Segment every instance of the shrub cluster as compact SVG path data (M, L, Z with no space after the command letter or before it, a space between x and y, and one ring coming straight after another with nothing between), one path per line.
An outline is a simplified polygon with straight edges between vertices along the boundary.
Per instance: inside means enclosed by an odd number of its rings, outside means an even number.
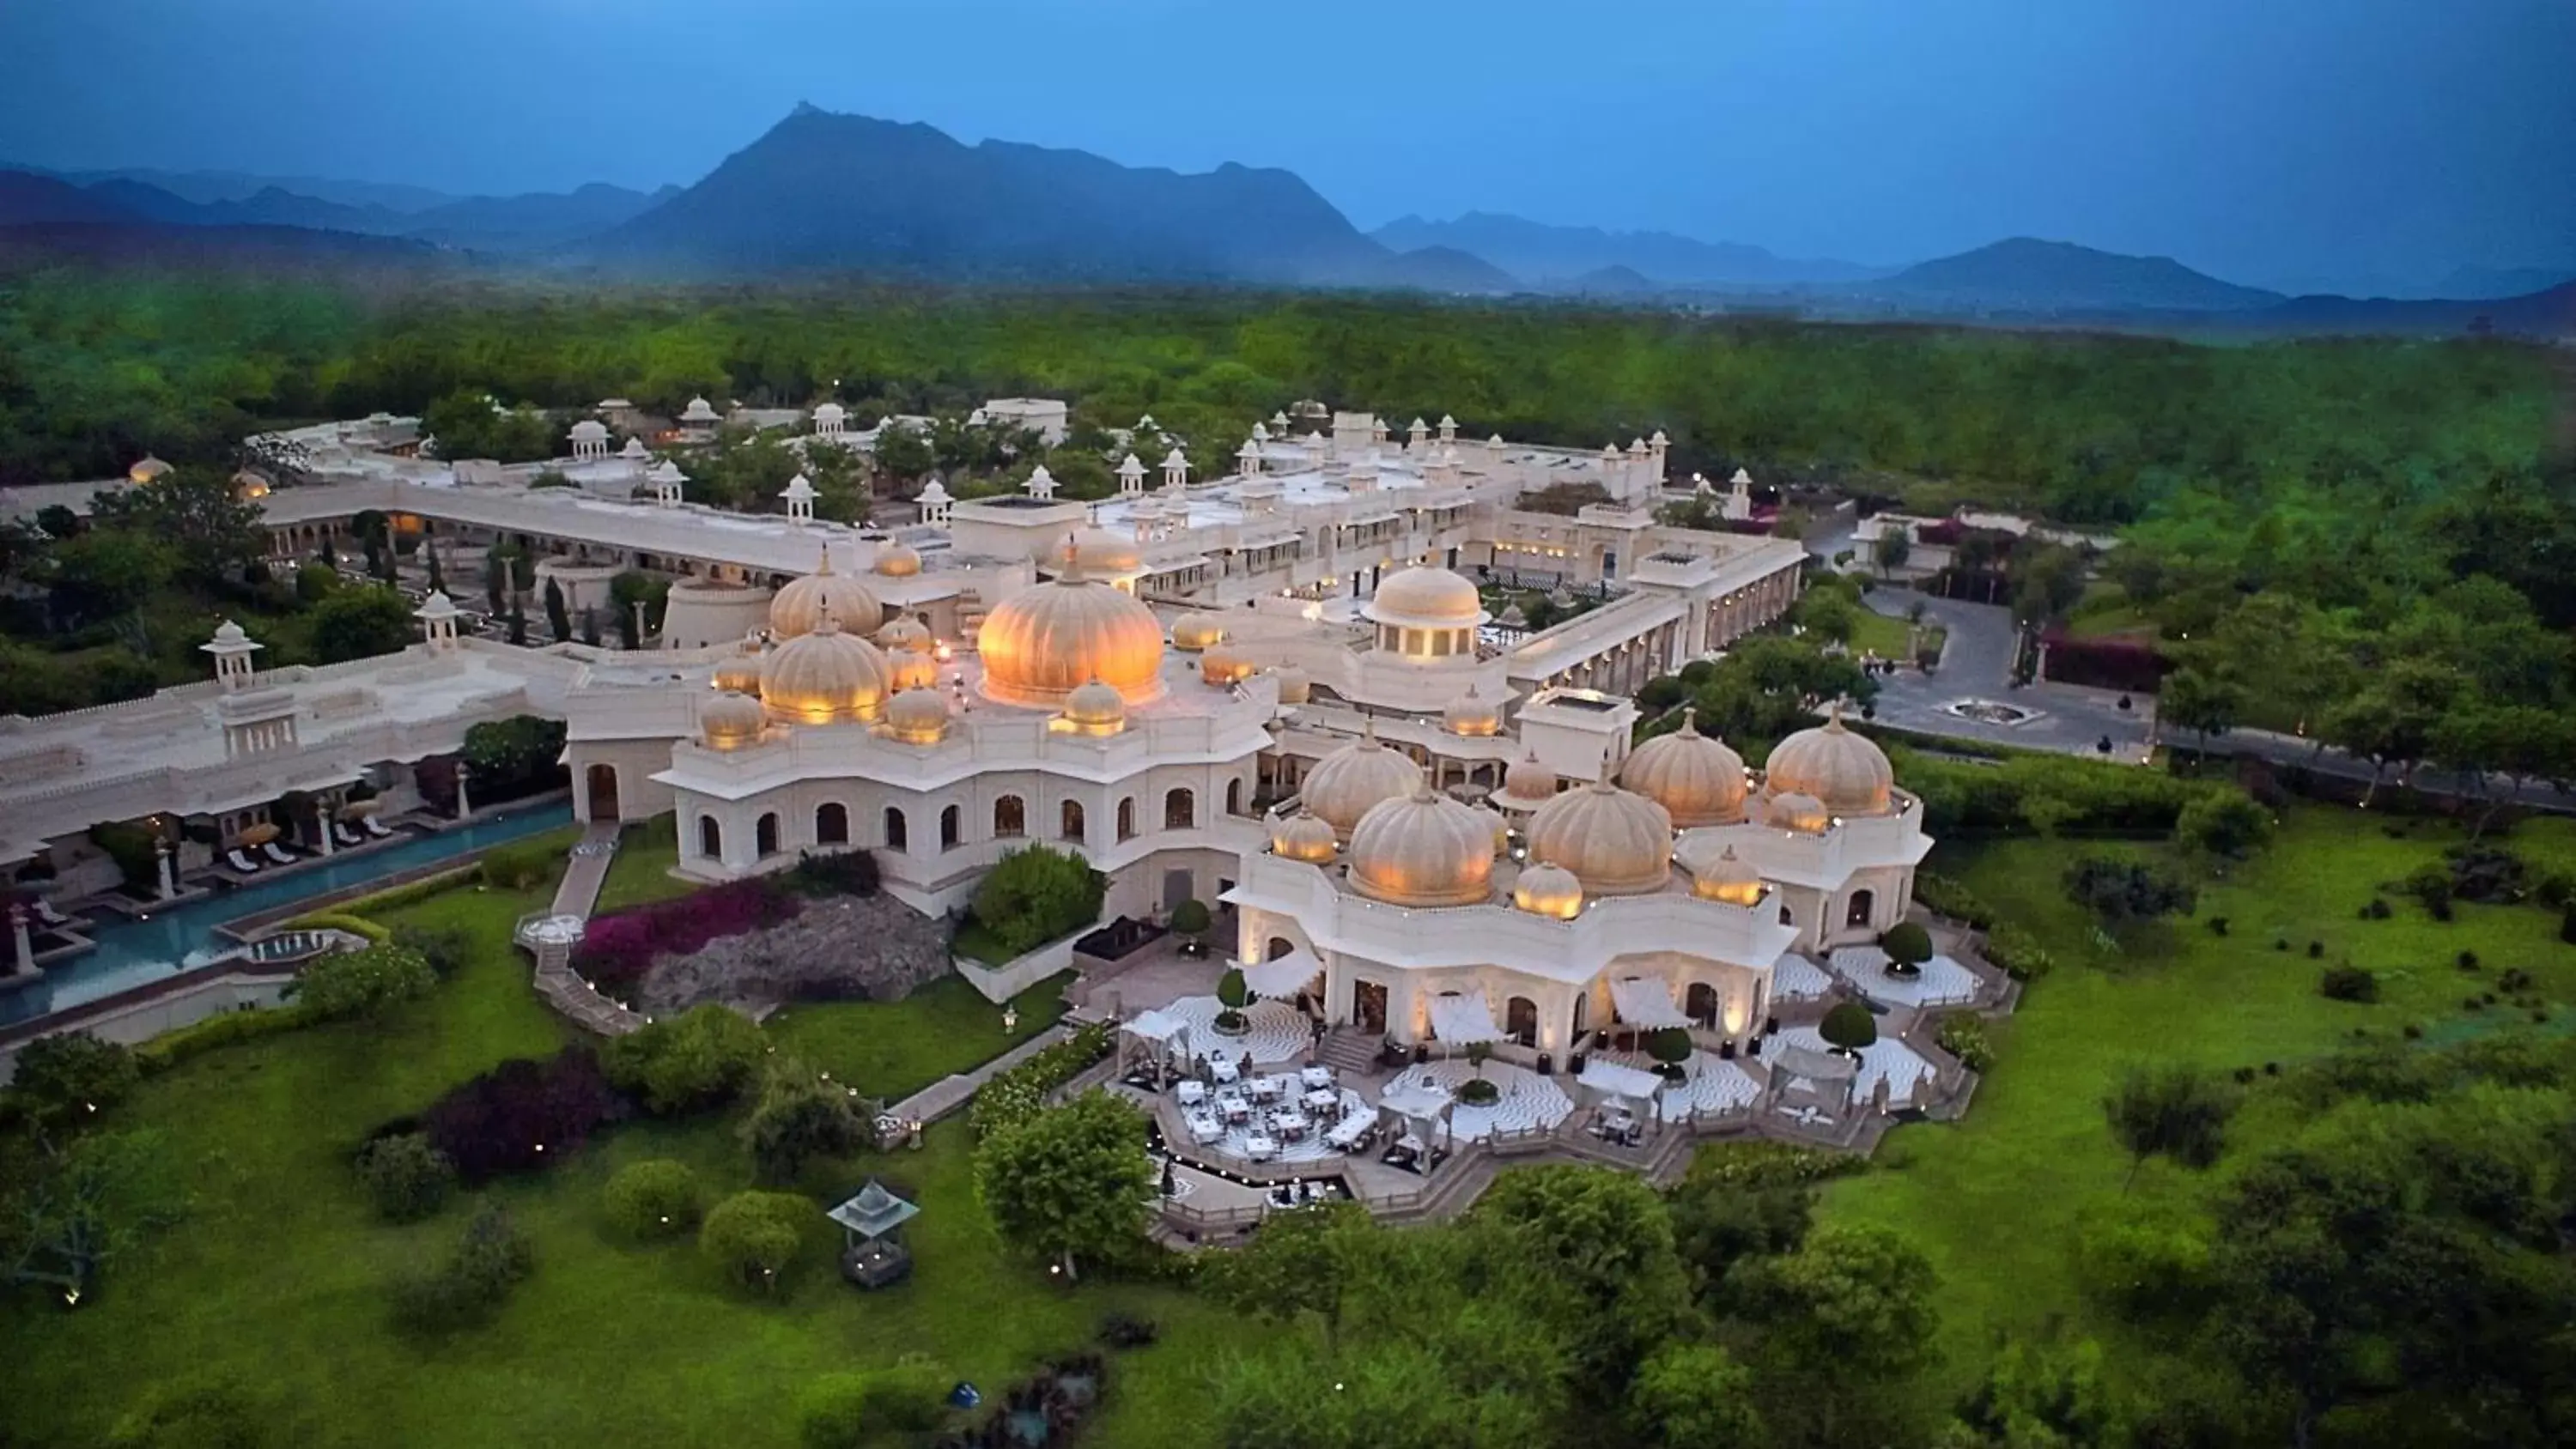
M601 1064L611 1085L638 1098L654 1115L678 1115L720 1105L739 1095L752 1079L767 1044L758 1025L729 1008L709 1002L668 1020L655 1021L628 1035L608 1042L602 1052Z
M1919 871L1915 881L1914 898L1920 904L1937 914L1963 922L1974 929L1987 930L1994 928L1995 918L1990 908L1970 890L1954 878L1928 871Z
M479 866L466 865L340 903L336 909L349 914L376 915L429 899L455 889L476 878L479 872Z
M1752 1190L1809 1185L1867 1170L1867 1160L1856 1155L1758 1139L1712 1142L1700 1148L1687 1173L1690 1180L1736 1189Z
M321 911L294 918L284 923L288 929L340 930L373 944L382 944L392 939L393 932L372 919L342 911Z
M389 1221L408 1222L432 1215L444 1204L455 1175L454 1164L421 1133L411 1132L378 1137L360 1150L355 1162L357 1176L380 1216Z
M994 939L1006 957L1017 956L1097 921L1105 894L1105 879L1080 856L1032 845L1006 853L978 886L971 906L973 917Z
M310 1018L296 1008L242 1009L226 1012L157 1037L134 1050L136 1063L147 1076L156 1074L219 1047L295 1030L312 1023Z
M969 1113L969 1124L979 1141L1002 1129L1033 1118L1043 1109L1046 1096L1107 1055L1114 1044L1108 1024L1092 1022L1077 1029L1071 1037L1042 1049L1020 1065L994 1077L977 1092Z
M2046 976L2054 968L2053 956L2029 931L2013 923L2002 923L1993 927L1985 937L1984 952L1988 960L2017 980L2030 981Z
M799 1427L803 1449L864 1449L893 1434L915 1434L938 1428L948 1416L947 1396L953 1377L945 1367L923 1355L911 1354L887 1368L869 1372L837 1372L818 1378L799 1394Z
M452 1089L424 1112L419 1125L433 1146L448 1157L465 1183L477 1185L502 1172L541 1166L570 1154L611 1114L614 1098L596 1057L587 1047L573 1045L547 1060L512 1059Z
M873 1112L845 1086L824 1080L813 1070L790 1058L774 1059L757 1106L741 1126L740 1135L752 1159L756 1176L764 1182L785 1184L797 1179L807 1162L815 1158L844 1156L871 1145Z
M764 878L731 882L674 899L590 919L572 960L576 970L602 990L626 990L640 982L657 954L683 955L699 950L712 941L778 924L796 915L800 902Z
M1924 828L1937 837L1986 833L2024 834L2039 831L2167 833L2175 830L2186 808L2201 798L2220 793L2240 795L2232 786L2189 780L2161 773L2055 755L2013 754L1993 764L1966 764L1908 751L1899 771L1908 789L1925 802Z
M1982 1073L1990 1069L1994 1060L1994 1051L1983 1019L1972 1012L1954 1011L1944 1015L1940 1020L1935 1039L1938 1045L1955 1057L1969 1070Z
M561 851L551 845L533 841L498 847L484 853L476 866L481 882L496 889L514 891L533 889L549 881L562 857Z
M470 959L473 949L472 936L462 929L450 927L427 927L407 925L396 927L391 935L393 943L420 955L440 978L451 976Z
M749 1190L728 1198L707 1214L699 1235L701 1252L737 1283L766 1292L772 1290L800 1252L808 1229L821 1217L813 1203L798 1194Z
M613 1174L602 1193L607 1218L620 1232L638 1240L652 1240L684 1234L696 1228L701 1212L700 1190L694 1173L683 1163L665 1158L630 1163Z
M427 995L436 986L436 974L421 954L400 946L388 944L323 956L301 969L288 991L307 1021L328 1021L376 1017L392 1005Z
M2328 999L2365 1004L2376 1002L2379 995L2379 986L2375 975L2365 968L2348 964L2341 964L2324 970L2319 983L2319 993Z
M821 854L804 853L795 866L776 877L783 888L798 895L816 897L840 896L869 897L876 894L880 885L879 869L872 853L862 848Z
M398 1277L393 1283L393 1308L398 1325L417 1332L445 1332L485 1322L534 1269L533 1247L497 1204L487 1204L470 1220L455 1251L436 1264L419 1267Z

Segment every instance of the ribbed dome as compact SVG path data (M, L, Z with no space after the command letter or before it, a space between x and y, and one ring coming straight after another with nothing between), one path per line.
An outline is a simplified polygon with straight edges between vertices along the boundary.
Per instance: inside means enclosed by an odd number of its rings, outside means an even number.
M1304 805L1333 826L1337 835L1347 838L1370 808L1383 801L1408 795L1420 782L1420 768L1409 757L1376 741L1373 722L1362 739L1327 754L1307 775L1299 793Z
M248 642L248 634L238 623L227 618L220 622L212 637L212 643L223 645L232 645Z
M934 688L905 688L892 698L885 709L885 733L904 743L924 745L937 743L943 738L950 722L948 702Z
M889 666L882 652L856 635L841 632L836 620L827 613L812 632L791 639L766 656L761 669L761 698L772 717L796 723L823 724L873 721L880 715L890 691Z
M1531 754L1509 766L1500 799L1503 803L1522 809L1534 809L1557 796L1559 779L1555 772Z
M1630 894L1658 890L1669 881L1672 835L1670 818L1662 805L1602 781L1557 796L1533 815L1525 831L1530 859L1572 870L1591 895Z
M910 577L918 575L923 567L919 552L906 545L896 542L879 551L873 564L874 572L885 577Z
M1305 671L1292 665L1282 665L1273 670L1277 682L1278 702L1283 705L1304 705L1311 699L1311 682Z
M719 691L730 691L756 696L760 688L762 662L759 655L752 653L745 653L722 660L714 670L712 678L713 687Z
M875 632L875 641L882 648L892 651L927 652L932 649L934 641L930 630L916 618L908 615L900 615Z
M1482 623L1486 617L1476 586L1464 577L1444 568L1413 566L1389 575L1361 611L1368 619L1385 624L1434 628L1467 628Z
M1556 865L1536 864L1521 870L1514 884L1513 903L1520 910L1562 920L1571 919L1580 912L1583 894L1581 883L1570 871Z
M875 631L884 614L876 595L858 578L833 573L828 547L824 550L817 572L792 581L780 589L771 602L769 617L771 632L778 640L790 640L813 632L821 618L828 614L844 629L854 631L854 637Z
M1095 678L1111 686L1130 705L1145 703L1161 694L1160 668L1164 649L1161 626L1148 607L1116 588L1073 575L1017 592L1003 601L983 623L977 637L984 668L982 687L987 696L1005 703L1048 709L1059 707L1074 689Z
M1308 809L1301 808L1296 815L1274 822L1270 840L1273 853L1284 858L1318 864L1329 864L1337 852L1337 841L1332 827Z
M1201 656L1200 672L1204 681L1212 685L1232 685L1250 677L1254 670L1253 662L1232 646L1221 644L1206 650Z
M1225 628L1214 614L1194 611L1176 620L1171 631L1172 647L1187 652L1199 652L1220 643L1226 636Z
M728 690L714 695L700 706L698 717L701 740L706 747L722 751L744 748L757 742L768 721L761 702L744 693Z
M1140 570L1142 561L1141 550L1133 534L1091 524L1077 530L1071 536L1069 550L1071 563L1083 573L1095 575L1130 574Z
M1124 699L1117 690L1100 680L1091 680L1074 689L1067 695L1061 717L1079 733L1094 735L1113 735L1123 729L1126 708Z
M1621 784L1665 806L1677 828L1688 828L1740 822L1744 815L1746 780L1742 758L1720 740L1700 734L1695 727L1695 710L1686 710L1680 730L1645 741L1632 752L1620 771Z
M1468 737L1489 737L1499 733L1501 726L1500 710L1480 696L1472 683L1464 693L1451 701L1443 710L1444 728L1451 734Z
M891 691L899 693L906 690L934 688L938 680L938 663L930 653L901 649L888 654L888 686Z
M1766 796L1765 820L1776 827L1810 833L1822 833L1830 824L1829 812L1821 800L1812 795L1793 792Z
M1348 854L1350 881L1363 895L1390 904L1421 907L1469 905L1484 901L1491 892L1491 833L1480 812L1456 801L1433 794L1418 773L1411 794L1373 805L1352 833Z
M1866 815L1886 813L1892 805L1893 773L1887 757L1874 742L1843 727L1838 707L1824 725L1794 733L1773 749L1765 771L1766 791L1774 795L1794 793L1814 796L1830 815Z
M1763 884L1758 872L1748 863L1739 858L1730 844L1713 859L1706 861L1694 872L1694 892L1701 897L1741 906L1750 906L1758 903L1763 893Z

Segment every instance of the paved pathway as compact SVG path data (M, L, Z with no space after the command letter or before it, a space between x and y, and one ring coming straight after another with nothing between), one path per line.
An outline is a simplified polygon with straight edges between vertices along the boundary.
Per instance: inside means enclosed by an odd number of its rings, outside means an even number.
M647 1023L643 1016L604 996L570 968L570 946L564 942L527 941L536 961L534 984L541 997L578 1025L607 1037L633 1033ZM619 824L613 821L592 824L575 848L552 904L552 915L587 918L594 908L617 847Z
M620 826L614 821L592 824L572 850L570 863L554 898L552 909L555 914L587 917L593 910L614 858Z

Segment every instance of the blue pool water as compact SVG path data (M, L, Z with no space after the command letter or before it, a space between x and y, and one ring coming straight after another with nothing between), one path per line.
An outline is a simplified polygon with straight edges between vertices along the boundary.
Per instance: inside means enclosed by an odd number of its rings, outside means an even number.
M39 981L0 991L0 1024L29 1020L122 991L205 961L228 944L214 934L218 924L566 825L573 819L569 804L558 803L485 817L463 826L333 860L271 880L262 880L151 914L149 919L121 919L105 912L92 917L97 950L47 969Z

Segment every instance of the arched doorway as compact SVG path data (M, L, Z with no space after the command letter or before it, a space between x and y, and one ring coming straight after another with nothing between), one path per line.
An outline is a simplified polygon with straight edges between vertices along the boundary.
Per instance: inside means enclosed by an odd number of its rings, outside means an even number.
M1388 989L1383 983L1360 981L1354 984L1353 1021L1364 1032L1382 1035L1387 1029Z
M1195 824L1195 794L1187 788L1176 788L1167 792L1165 804L1165 830L1184 830L1193 828Z
M1853 892L1849 899L1846 920L1847 927L1867 927L1871 925L1874 908L1874 892L1866 888Z
M1004 795L995 799L993 811L993 835L999 838L1017 838L1026 834L1025 804L1021 797L1014 795Z
M817 808L815 820L815 838L818 845L845 845L849 843L849 820L846 806L837 802L827 802Z
M898 852L908 851L908 822L905 813L900 808L888 806L884 811L883 819L886 849Z
M943 808L940 817L940 847L943 851L956 848L961 842L962 814L958 806L952 804Z
M1571 1017L1571 1032L1568 1040L1570 1044L1579 1043L1588 1029L1589 991L1577 993L1573 1001Z
M1711 984L1704 982L1693 982L1688 987L1685 998L1685 1014L1704 1029L1715 1029L1719 1007L1717 992Z
M712 815L701 815L698 824L698 834L699 852L702 857L711 860L722 859L722 831L719 821Z
M1232 816L1242 815L1242 793L1243 783L1239 778L1228 782L1226 794L1226 813Z
M1135 802L1133 797L1125 797L1118 802L1115 823L1117 840L1122 842L1133 838L1135 834L1134 811Z
M615 767L606 763L592 763L586 771L587 818L593 822L614 821L619 819L618 782Z
M1534 1000L1524 996L1513 996L1507 1000L1505 1028L1512 1040L1524 1047L1535 1047L1538 1022L1538 1011Z
M779 817L774 813L763 813L756 822L755 833L755 847L757 856L764 858L778 853L780 849L780 830Z

